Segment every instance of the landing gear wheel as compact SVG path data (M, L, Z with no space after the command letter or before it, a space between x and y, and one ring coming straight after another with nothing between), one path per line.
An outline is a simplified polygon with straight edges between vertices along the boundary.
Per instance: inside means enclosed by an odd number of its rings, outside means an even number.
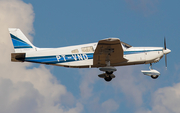
M103 78L106 79L104 80L108 82L112 80L111 76Z
M151 75L152 80L153 79L156 79L160 76L156 75Z

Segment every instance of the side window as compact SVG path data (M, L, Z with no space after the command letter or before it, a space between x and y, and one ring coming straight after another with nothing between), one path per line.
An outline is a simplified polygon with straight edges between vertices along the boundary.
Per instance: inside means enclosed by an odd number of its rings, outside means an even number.
M79 50L77 49L73 50L72 49L71 53L79 53Z
M81 48L82 52L94 52L94 50L92 46L87 46L89 47L83 47Z

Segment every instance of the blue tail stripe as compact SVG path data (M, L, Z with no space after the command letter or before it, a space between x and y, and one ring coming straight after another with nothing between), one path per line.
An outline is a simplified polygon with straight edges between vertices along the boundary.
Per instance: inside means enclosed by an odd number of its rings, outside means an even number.
M10 33L12 40L13 44L15 49L26 48L31 48L33 47L22 40L11 34Z
M26 42L13 35L11 34L10 33L11 38L12 38L19 41L26 43Z

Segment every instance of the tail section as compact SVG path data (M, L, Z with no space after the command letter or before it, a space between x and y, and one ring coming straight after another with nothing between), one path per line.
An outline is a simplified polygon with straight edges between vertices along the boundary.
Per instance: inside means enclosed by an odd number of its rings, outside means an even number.
M20 29L16 28L9 28L10 35L14 46L15 53L23 53L27 51L35 51L36 49L36 48L28 39L22 32Z

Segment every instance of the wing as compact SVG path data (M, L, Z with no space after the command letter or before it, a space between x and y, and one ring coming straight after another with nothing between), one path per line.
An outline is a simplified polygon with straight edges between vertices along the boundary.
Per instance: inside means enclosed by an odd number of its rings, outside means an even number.
M113 66L114 66L120 63L124 62L128 61L127 60L123 58L123 51L121 43L119 39L117 38L110 38L108 39L100 40L98 43L98 44L94 53L93 60L93 66L98 67L103 67L107 65L106 62L106 61L110 61L110 65Z

